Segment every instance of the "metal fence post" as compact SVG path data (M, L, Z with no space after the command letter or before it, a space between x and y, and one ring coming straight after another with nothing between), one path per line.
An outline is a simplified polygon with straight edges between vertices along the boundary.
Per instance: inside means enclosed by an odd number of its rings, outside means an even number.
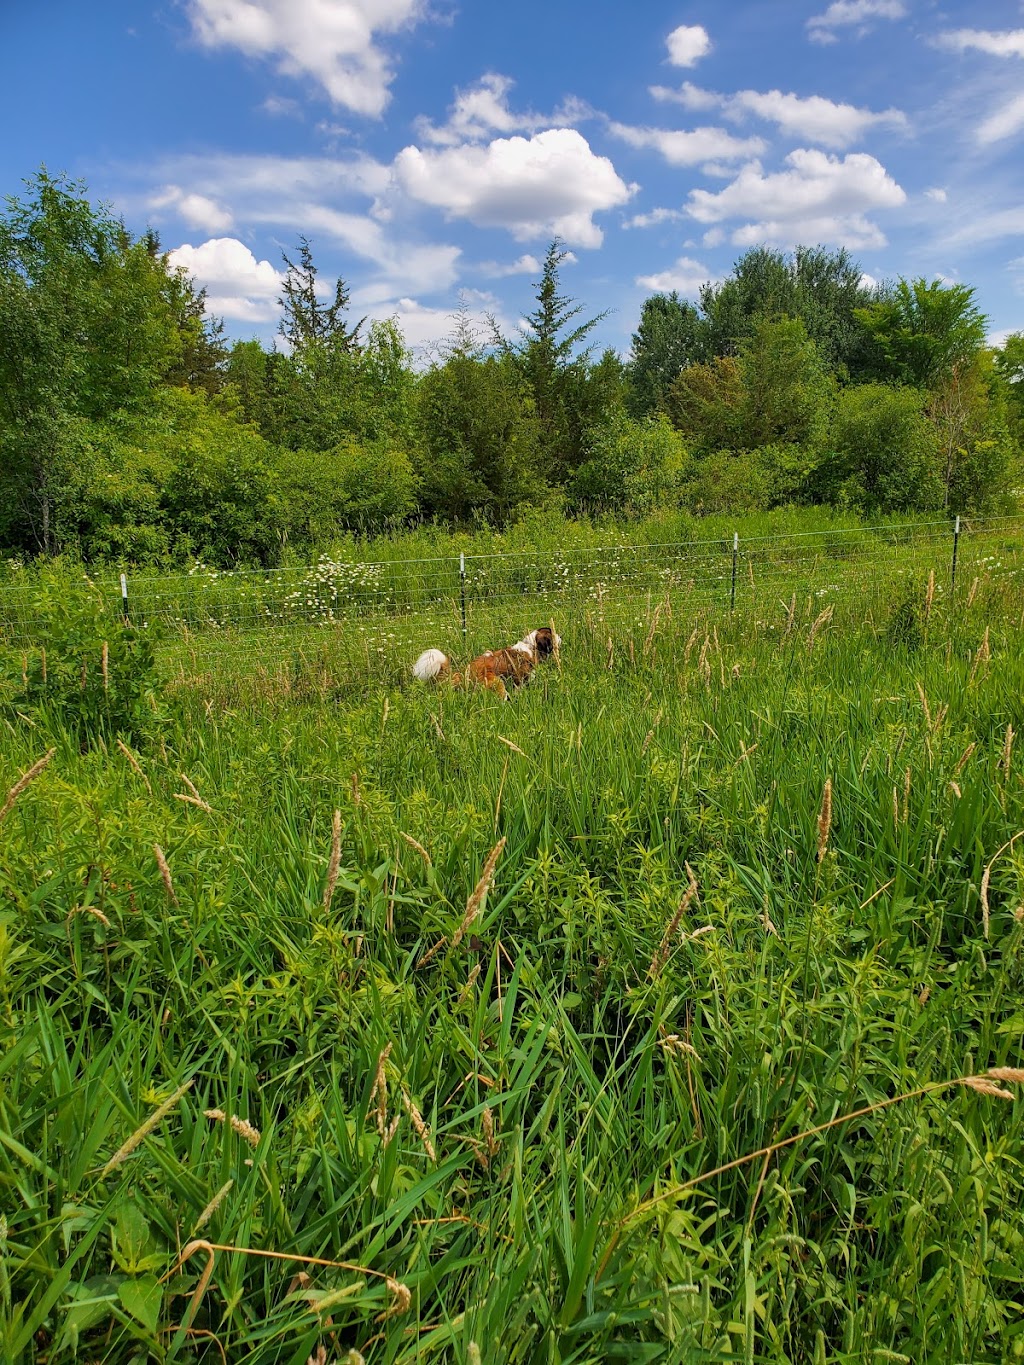
M960 515L955 517L954 528L951 573L951 601L955 593L955 588L958 553L958 546L960 534Z
M465 552L460 552L460 588L461 614L463 639L465 643L467 635L466 590Z
M739 537L737 532L734 533L732 556L731 585L730 611L735 610L738 552L738 547Z
M127 626L130 620L126 573L120 573L120 583L122 602L122 613L124 622Z

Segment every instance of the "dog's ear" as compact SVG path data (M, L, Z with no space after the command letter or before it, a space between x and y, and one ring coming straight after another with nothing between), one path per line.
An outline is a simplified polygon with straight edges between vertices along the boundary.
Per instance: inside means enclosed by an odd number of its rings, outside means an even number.
M538 655L543 658L549 657L554 652L554 642L551 629L548 627L539 628L535 633L536 647Z

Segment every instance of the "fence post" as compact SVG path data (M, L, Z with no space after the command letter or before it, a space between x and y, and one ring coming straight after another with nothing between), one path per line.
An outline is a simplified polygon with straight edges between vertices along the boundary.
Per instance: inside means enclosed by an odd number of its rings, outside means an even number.
M127 582L125 573L120 573L120 583L122 602L122 613L124 622L126 625L130 622L128 597Z
M738 546L739 539L738 532L734 532L732 556L731 585L730 612L735 609L736 586L737 578Z
M464 644L467 636L466 588L465 553L460 551L460 589L461 611L462 629Z
M960 516L956 515L954 525L953 544L951 574L951 601L955 593L955 587L958 553L958 546L960 534Z

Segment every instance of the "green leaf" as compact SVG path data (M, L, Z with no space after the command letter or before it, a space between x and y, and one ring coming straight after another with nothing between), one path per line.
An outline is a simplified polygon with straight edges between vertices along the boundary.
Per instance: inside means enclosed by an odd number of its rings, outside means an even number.
M124 1281L120 1289L120 1300L126 1311L151 1333L155 1332L159 1321L163 1297L163 1290L154 1276L148 1275L136 1279Z

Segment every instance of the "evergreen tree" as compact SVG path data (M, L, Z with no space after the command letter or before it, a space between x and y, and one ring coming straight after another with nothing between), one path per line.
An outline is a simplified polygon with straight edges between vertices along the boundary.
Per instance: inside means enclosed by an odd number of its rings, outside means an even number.
M584 308L560 292L559 269L569 254L557 239L548 246L540 280L536 285L536 308L527 316L521 340L514 345L495 334L500 348L512 355L532 394L534 412L539 426L543 466L551 477L561 481L587 457L587 388L590 348L578 349L585 339L607 314L607 310L586 321L574 323Z
M350 291L341 276L336 280L333 303L326 304L321 301L317 286L318 272L313 260L310 240L303 236L299 240L299 258L297 263L282 252L287 269L282 288L282 297L277 300L285 312L278 329L295 354L301 354L313 346L346 353L353 353L359 350L359 334L365 318L351 328L345 318L350 302Z

